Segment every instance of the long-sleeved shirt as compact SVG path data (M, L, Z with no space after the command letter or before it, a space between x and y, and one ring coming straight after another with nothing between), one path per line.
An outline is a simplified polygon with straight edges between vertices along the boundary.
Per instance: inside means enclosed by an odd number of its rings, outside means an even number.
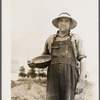
M49 37L46 41L44 48L43 54L45 55L46 54L51 54L51 45L53 42L53 40L56 36L56 41L62 41L66 40L70 37L71 37L71 41L73 45L74 53L77 60L79 61L83 58L87 58L86 57L84 50L82 39L76 34L74 34L70 32L69 34L62 37L59 35L59 31L57 31L57 33L50 36Z

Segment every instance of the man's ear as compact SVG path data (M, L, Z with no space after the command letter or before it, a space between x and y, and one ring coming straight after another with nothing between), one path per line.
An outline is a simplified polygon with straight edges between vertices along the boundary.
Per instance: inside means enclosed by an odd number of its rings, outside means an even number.
M71 21L70 24L69 28L71 29Z

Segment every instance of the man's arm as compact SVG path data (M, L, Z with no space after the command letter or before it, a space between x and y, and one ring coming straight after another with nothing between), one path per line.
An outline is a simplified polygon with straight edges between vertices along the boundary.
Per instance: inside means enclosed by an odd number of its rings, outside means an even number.
M43 55L49 55L50 54L49 51L48 46L48 42L46 41L45 43L44 50L42 54Z
M76 87L76 93L82 93L84 87L84 83L86 74L86 57L88 56L86 56L84 51L83 42L79 36L77 36L77 42L76 40L77 46L77 58L80 63L80 73L78 81Z
M45 43L44 50L42 54L43 55L50 55L51 53L51 45L53 41L54 35L54 34L50 36L49 36Z
M85 80L86 70L86 58L82 58L80 61L80 72L79 81L83 80L84 81Z
M86 58L82 58L80 62L80 74L76 87L76 94L82 93L84 88L85 77L86 73Z

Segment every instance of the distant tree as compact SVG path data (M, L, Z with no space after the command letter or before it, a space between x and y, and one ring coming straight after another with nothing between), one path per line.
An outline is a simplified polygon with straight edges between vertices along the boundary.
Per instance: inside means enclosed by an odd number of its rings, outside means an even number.
M34 68L33 68L29 69L29 70L27 74L28 79L29 77L34 78L37 76L36 72Z
M19 76L22 77L26 77L25 70L24 66L21 66L19 69Z
M42 70L39 70L39 77L43 77L42 78L47 76L44 72L43 68Z

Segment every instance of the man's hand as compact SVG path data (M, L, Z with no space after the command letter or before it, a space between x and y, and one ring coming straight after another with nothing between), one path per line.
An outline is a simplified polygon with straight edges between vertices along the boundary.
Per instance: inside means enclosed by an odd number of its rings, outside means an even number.
M29 67L34 68L36 67L36 64L31 62L30 60L27 60L27 65L28 63Z
M76 92L75 90L76 94L78 94L83 92L84 85L84 81L83 80L79 80L76 86Z

